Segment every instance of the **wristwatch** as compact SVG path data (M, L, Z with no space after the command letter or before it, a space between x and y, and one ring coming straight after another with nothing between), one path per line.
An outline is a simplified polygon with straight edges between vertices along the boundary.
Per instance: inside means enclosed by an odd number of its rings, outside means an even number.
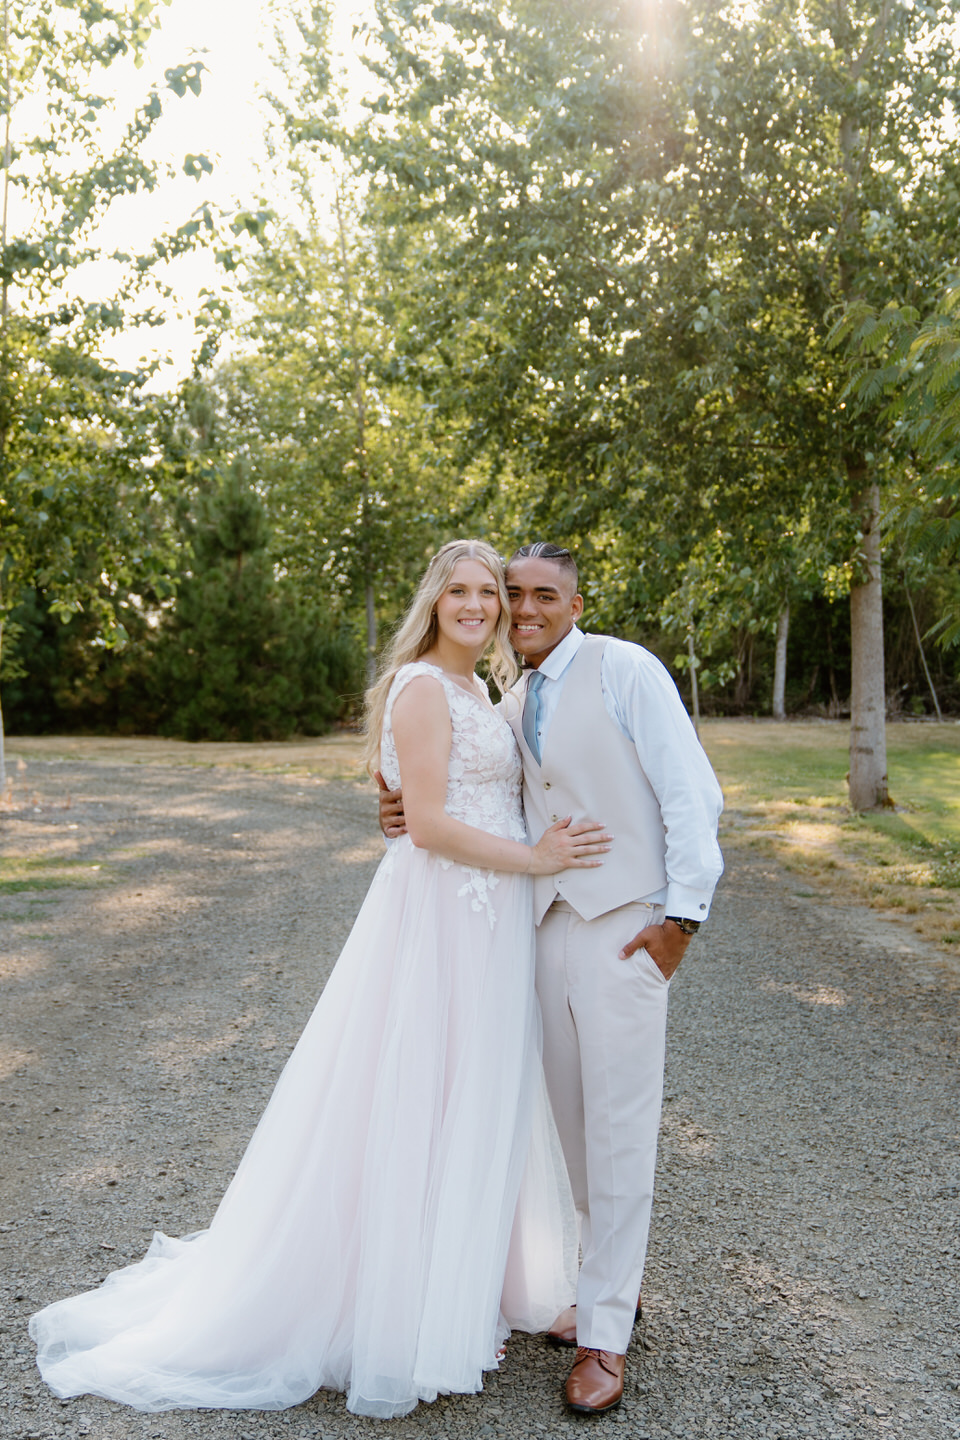
M698 931L702 922L694 919L671 916L664 917L668 919L682 930L684 934L691 936L695 935Z

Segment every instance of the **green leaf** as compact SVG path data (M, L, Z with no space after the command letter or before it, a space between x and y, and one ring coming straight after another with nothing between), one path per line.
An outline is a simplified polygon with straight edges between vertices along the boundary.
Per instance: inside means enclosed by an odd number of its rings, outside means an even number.
M182 168L185 174L192 178L199 179L203 173L213 173L213 163L204 155L187 154L184 159Z

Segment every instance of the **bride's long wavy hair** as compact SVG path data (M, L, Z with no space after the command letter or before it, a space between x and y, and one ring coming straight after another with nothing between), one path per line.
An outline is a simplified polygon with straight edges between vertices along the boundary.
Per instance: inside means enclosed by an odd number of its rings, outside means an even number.
M391 641L378 681L367 691L365 704L366 766L371 775L378 767L382 726L388 693L397 671L404 665L417 660L435 644L438 632L435 604L445 589L458 562L465 559L477 560L487 567L497 584L500 601L500 614L488 654L490 673L502 694L514 683L519 671L510 644L510 611L502 559L490 545L480 540L454 540L444 545L431 559L408 611Z

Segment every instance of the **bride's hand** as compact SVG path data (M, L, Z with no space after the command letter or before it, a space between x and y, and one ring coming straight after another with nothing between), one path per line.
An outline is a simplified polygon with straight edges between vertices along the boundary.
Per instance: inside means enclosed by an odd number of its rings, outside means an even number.
M603 864L601 856L611 848L612 835L608 833L602 823L590 820L579 821L574 824L570 816L550 826L531 850L529 873L536 875L552 875L568 868L593 868Z

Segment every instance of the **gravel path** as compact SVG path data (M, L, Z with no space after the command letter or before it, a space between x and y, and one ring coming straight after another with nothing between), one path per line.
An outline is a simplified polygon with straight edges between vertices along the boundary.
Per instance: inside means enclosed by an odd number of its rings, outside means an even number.
M800 1437L960 1437L960 1159L957 1151L960 965L894 923L811 896L746 852L734 853L709 928L693 947L673 991L664 1132L642 1322L629 1357L624 1406L602 1421L569 1418L559 1397L568 1357L538 1339L514 1338L505 1365L479 1396L444 1399L388 1426L348 1416L341 1396L320 1394L292 1412L136 1414L95 1398L58 1402L39 1382L25 1325L32 1310L142 1255L155 1227L176 1235L206 1224L347 932L381 852L371 790L348 781L270 777L230 770L33 760L18 789L25 808L0 814L0 850L19 889L0 885L0 1154L0 1436L256 1440L384 1434L406 1437L566 1437L597 1429L638 1437Z

